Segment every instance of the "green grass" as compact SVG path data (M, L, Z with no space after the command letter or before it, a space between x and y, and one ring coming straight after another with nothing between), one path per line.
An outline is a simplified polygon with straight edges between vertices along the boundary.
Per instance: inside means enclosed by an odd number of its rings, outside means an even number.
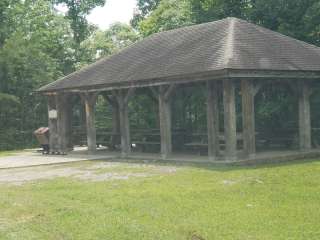
M0 151L0 157L10 156L15 154L19 152L20 151L16 151L12 150L13 151Z
M160 239L221 239L225 240L276 239L319 239L320 233L320 162L311 162L253 167L220 167L186 166L178 167L178 172L171 174L161 174L140 178L99 182L91 182L65 178L30 183L20 186L0 185L0 239L50 239L54 240L61 239ZM124 164L124 169L130 172L129 164ZM135 166L132 171L138 171ZM116 169L121 170L118 165Z

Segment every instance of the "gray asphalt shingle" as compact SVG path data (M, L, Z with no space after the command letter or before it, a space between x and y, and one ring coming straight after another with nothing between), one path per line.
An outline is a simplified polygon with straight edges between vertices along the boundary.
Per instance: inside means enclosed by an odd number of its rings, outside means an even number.
M102 86L110 86L115 84L166 78L173 76L217 71L225 69L252 70L278 70L289 71L293 70L306 71L320 71L320 48L261 27L236 18L227 18L218 21L191 26L154 34L136 43L116 54L102 59L78 71L39 89L39 91L53 91L65 89L93 87L97 85Z

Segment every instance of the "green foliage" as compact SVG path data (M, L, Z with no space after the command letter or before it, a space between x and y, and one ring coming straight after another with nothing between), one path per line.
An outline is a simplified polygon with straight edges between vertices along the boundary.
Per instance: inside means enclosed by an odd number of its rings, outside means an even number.
M273 30L278 31L290 36L312 43L316 44L318 42L313 38L315 33L319 27L319 23L317 18L319 18L319 11L315 12L316 9L319 9L319 0L309 0L305 1L297 0L284 0L280 1L276 0L268 1L268 2L261 0L257 0L253 2L248 15L248 18L252 21Z
M139 22L147 17L149 13L153 11L157 7L160 2L160 0L138 0L137 3L137 11L134 15L131 21L131 25L136 28L138 27Z
M263 26L272 30L278 31L285 34L311 43L318 44L319 40L319 8L320 4L318 0L309 0L305 1L299 0L271 0L267 1L263 0L194 0L190 0L191 4L191 10L192 18L195 23L199 23L212 21L231 16L241 18Z
M296 95L290 90L290 86L277 84L277 86L272 85L268 85L263 88L256 97L255 101L256 103L256 107L257 117L256 122L257 126L255 127L261 130L268 131L272 132L290 127L291 129L293 128L294 130L298 128L297 124L298 122L298 100Z
M8 150L9 149L14 148L16 139L12 136L16 136L16 127L19 126L19 119L21 108L21 103L19 99L15 96L10 94L0 93L0 121L1 125L0 132L0 149L4 149ZM10 119L10 121L7 120Z
M190 0L191 4L191 14L194 22L197 23L207 22L221 19L227 17L231 17L245 18L246 14L246 10L248 7L250 1L246 0L200 0L202 1L194 0Z
M12 112L7 108L2 107L1 111L7 113L2 118L2 122L11 124L9 128L5 124L1 124L0 129L1 135L1 143L7 146L18 147L23 145L17 138L23 137L22 132L28 131L26 142L31 142L32 132L34 129L45 124L46 118L46 104L40 96L30 95L33 91L42 85L53 81L62 76L64 72L69 72L73 56L73 52L71 49L73 39L71 29L68 21L54 12L50 3L46 0L34 1L27 0L25 1L15 1L10 3L10 8L5 9L6 18L3 18L2 24L6 26L6 34L2 35L4 38L0 47L0 92L13 95L20 103L19 111Z
M109 103L104 99L102 95L100 95L97 100L95 113L96 115L96 124L95 124L98 129L112 129L112 109Z
M132 98L130 102L129 101L130 117L130 124L132 129L141 129L145 130L150 129L159 129L159 125L158 116L159 118L158 109L158 104L157 99L154 99L154 97L151 92L147 89L136 92L136 93Z
M319 15L320 3L318 0L309 0L305 1L299 0L271 0L269 1L261 0L174 0L162 0L151 8L151 12L147 11L148 15L139 20L137 25L144 36L148 35L152 33L197 23L209 22L231 16L245 19L273 30L281 32L285 34L314 44L319 44L319 29L320 13ZM144 9L142 4L139 8L141 12Z
M172 101L173 111L172 117L173 119L173 129L182 129L188 132L189 134L194 133L205 133L206 129L206 99L205 90L202 85L193 85L186 88L178 89L176 90L174 100Z
M145 19L138 23L138 27L141 33L145 36L158 32L172 29L192 24L191 17L189 9L190 9L189 3L185 0L163 0L155 10Z
M89 24L86 19L85 17L89 14L92 9L98 6L102 6L105 4L105 0L83 0L79 1L71 0L53 0L54 5L55 4L64 4L68 7L68 11L66 16L71 22L71 27L73 31L73 34L75 42L78 45L90 35L90 29Z
M10 94L0 93L0 118L1 126L3 129L7 129L10 127L14 127L17 123L17 119L19 115L19 111L21 110L21 103L19 99L15 96ZM11 121L6 121L6 120L8 116L12 116Z
M11 14L14 20L9 22L14 30L6 39L0 53L1 54L0 63L5 71L4 81L5 85L2 86L0 90L9 92L13 92L19 96L27 90L31 91L43 84L54 80L62 75L70 61L72 53L67 51L71 44L71 33L68 23L61 17L55 14L46 1L39 1L34 5L28 0L23 3L19 3L12 9Z
M85 65L93 62L100 58L113 54L137 41L139 37L138 33L134 31L132 27L128 25L120 23L115 23L110 26L110 28L104 31L100 30L95 31L89 38L82 42L80 48L81 56L81 60L76 67L79 68Z
M17 106L20 105L20 101L19 100L16 96L8 94L2 93L0 93L0 104L1 108L0 109L2 110L7 107L9 111L10 107L10 106L7 105Z
M36 128L47 125L47 107L43 97L31 93L41 86L57 79L83 66L91 63L100 58L114 53L136 41L140 37L131 27L120 23L113 24L106 32L97 30L87 23L86 16L95 6L101 6L106 2L102 0L74 1L23 0L4 0L0 4L0 92L14 96L20 104L18 108L8 107L1 107L1 122L10 124L9 128L6 124L0 124L0 148L18 148L26 145L18 139L25 138L27 143L32 143L32 131ZM59 14L55 9L53 4L67 4L68 12L66 16ZM77 117L77 121L83 120L81 110ZM79 105L80 101L74 104ZM27 136L23 137L26 132Z

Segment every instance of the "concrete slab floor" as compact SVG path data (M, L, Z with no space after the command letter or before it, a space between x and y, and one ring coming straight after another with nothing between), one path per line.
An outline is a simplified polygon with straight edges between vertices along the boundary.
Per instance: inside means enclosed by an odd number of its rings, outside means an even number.
M208 163L219 165L247 165L263 163L270 163L283 162L297 160L317 158L320 157L320 149L314 149L306 152L296 151L280 151L260 152L246 159L222 160L211 160L206 156L201 156L193 154L173 154L165 160L162 159L160 154L152 153L133 152L125 159L130 160L136 160L173 162ZM119 152L111 152L105 149L100 149L94 153L88 153L86 148L77 148L67 155L44 155L34 150L23 151L7 156L0 157L0 169L17 168L24 167L45 165L65 163L93 160L108 160L123 161Z
M6 156L0 157L0 169L16 168L23 167L36 166L53 164L66 163L82 161L89 160L97 160L106 159L104 160L111 159L119 157L113 153L107 153L103 152L103 154L99 154L99 151L95 154L90 154L90 155L85 152L81 152L81 151L73 153L66 155L43 155L35 150L26 150L28 151L23 151Z

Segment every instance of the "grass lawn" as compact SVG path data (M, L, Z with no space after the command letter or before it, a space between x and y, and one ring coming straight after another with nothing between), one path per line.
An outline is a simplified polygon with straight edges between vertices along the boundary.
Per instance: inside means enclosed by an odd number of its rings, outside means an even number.
M53 239L129 239L179 239L183 240L214 239L232 240L269 239L320 239L320 161L253 167L218 167L165 165L176 168L176 172L156 170L164 165L148 166L137 163L133 168L128 162L107 168L95 170L97 174L113 173L141 174L141 177L134 177L97 181L67 177L33 181L20 185L0 184L0 239ZM89 169L93 163L75 163L63 167Z
M13 155L19 152L20 151L11 150L13 151L0 151L0 157L8 156Z

